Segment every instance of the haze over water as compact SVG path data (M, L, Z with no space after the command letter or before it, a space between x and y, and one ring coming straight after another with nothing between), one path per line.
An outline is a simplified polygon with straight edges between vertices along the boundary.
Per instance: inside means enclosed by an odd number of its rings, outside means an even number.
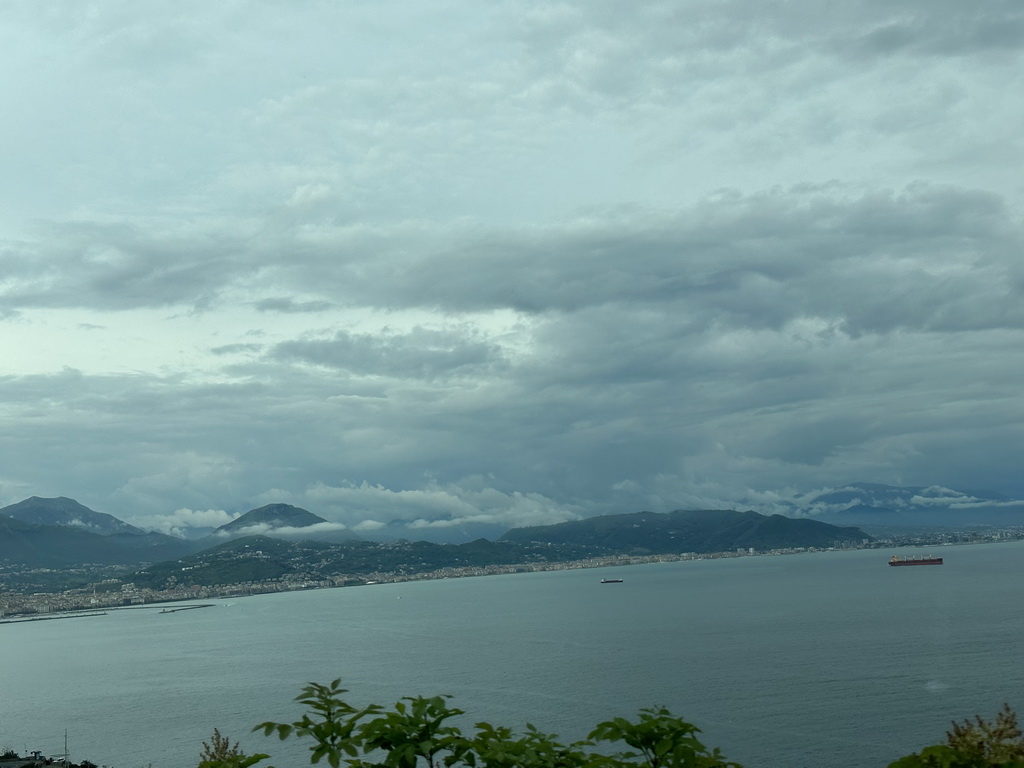
M390 703L404 695L448 693L468 713L466 726L481 719L521 729L528 721L568 739L581 738L600 720L663 704L703 729L705 741L749 768L881 766L942 737L951 719L992 715L1022 689L1020 586L1024 581L1024 543L941 548L945 566L895 569L885 565L891 551L874 550L690 562L386 585L261 596L218 603L207 609L160 615L160 607L115 611L103 617L0 625L0 746L60 753L66 727L73 757L122 768L195 766L202 741L217 727L251 751L268 751L277 765L305 765L303 750L247 732L260 720L295 720L300 711L292 701L303 683L342 677L353 703ZM601 577L624 578L621 584L600 585Z

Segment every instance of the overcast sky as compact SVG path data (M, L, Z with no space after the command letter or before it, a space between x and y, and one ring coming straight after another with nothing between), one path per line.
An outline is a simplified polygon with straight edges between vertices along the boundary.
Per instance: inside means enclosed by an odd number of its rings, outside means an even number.
M1024 498L1024 227L1024 6L1018 2L764 0L417 2L30 2L0 4L0 504L60 494L142 526L218 523L265 502L288 502L362 531L387 520L540 524L600 513L718 506L773 510L778 503L853 481L989 489Z

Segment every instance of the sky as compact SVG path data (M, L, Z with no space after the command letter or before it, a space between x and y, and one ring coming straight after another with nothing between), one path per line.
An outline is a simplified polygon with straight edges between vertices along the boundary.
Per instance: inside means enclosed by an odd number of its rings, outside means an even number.
M264 503L287 502L364 533L396 520L425 531L473 523L536 525L607 513L702 508L778 509L849 482L987 489L1024 499L1024 258L1024 6L1017 2L680 0L637 4L604 0L265 2L12 2L0 12L0 505L34 496L65 496L134 524L170 532L221 523Z

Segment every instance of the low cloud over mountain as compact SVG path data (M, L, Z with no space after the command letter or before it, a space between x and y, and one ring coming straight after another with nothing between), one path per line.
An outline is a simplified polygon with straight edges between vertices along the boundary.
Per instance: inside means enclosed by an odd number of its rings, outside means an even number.
M304 509L281 503L273 503L250 511L230 522L217 528L211 535L212 539L225 539L259 535L298 539L307 539L323 541L344 541L357 540L361 537L347 529L345 525L338 523L332 523Z
M983 490L961 491L939 486L919 487L901 487L867 483L853 483L836 489L818 491L791 502L790 513L852 524L867 524L922 527L930 526L1015 525L1024 524L1024 500L1014 500L1003 494Z

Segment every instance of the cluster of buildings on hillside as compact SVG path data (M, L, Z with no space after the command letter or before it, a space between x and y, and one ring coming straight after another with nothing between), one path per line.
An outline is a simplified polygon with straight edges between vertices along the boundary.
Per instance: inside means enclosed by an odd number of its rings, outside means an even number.
M274 579L205 586L192 585L165 589L139 588L132 582L97 585L106 589L75 589L52 593L21 594L10 592L0 592L0 618L49 617L76 611L101 611L109 609L138 607L149 604L237 597L277 592L401 582L576 569L582 569L685 560L746 556L757 554L752 550L744 549L731 552L705 554L685 553L674 555L626 556L606 556L574 561L459 567L451 567L417 573L391 572L375 572L360 576L341 574L326 578L297 573ZM767 554L787 554L816 549L775 550Z
M756 556L770 556L849 549L926 546L1007 541L1024 539L1024 529L954 531L903 536L882 540L837 543L833 548L794 548L757 551L753 548L740 548L730 552L645 555L612 555L565 562L552 562L443 568L419 573L378 572L362 575L340 574L327 577L301 573L288 574L280 578L227 584L176 586L165 589L140 588L133 583L110 579L86 589L72 589L59 592L27 594L0 591L0 620L18 620L50 618L81 611L101 612L108 609L138 607L149 604L237 597L268 593L384 583L547 571L583 569L664 562Z

